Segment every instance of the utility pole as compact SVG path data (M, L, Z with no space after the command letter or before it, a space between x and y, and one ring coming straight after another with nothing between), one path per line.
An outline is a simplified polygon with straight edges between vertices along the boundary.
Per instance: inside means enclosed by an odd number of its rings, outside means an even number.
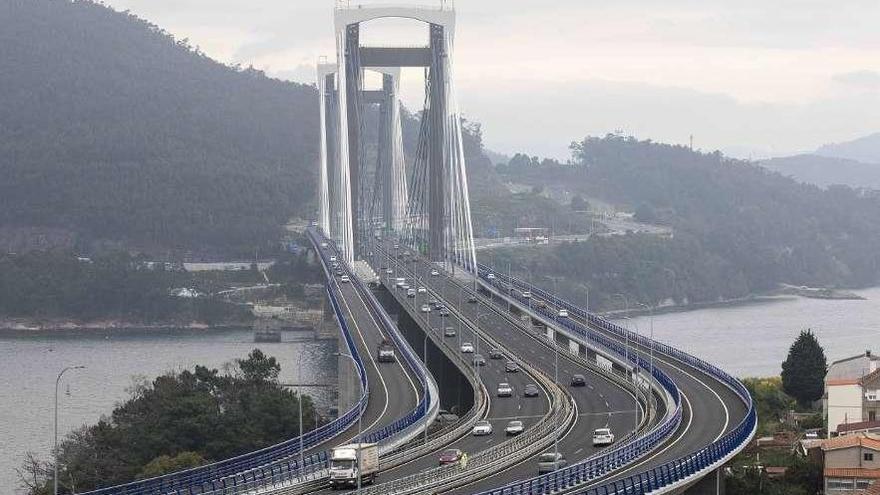
M63 374L69 370L78 369L84 369L87 367L79 365L66 367L57 375L55 387L54 428L54 442L53 455L54 459L53 490L54 495L58 495L58 467L59 463L58 440L58 387Z

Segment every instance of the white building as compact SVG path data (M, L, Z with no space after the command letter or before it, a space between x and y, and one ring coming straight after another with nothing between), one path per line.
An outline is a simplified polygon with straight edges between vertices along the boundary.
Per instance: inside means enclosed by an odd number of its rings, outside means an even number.
M880 420L880 357L873 356L869 350L860 355L832 363L825 378L824 406L827 419L827 429L830 436L839 432L839 426L858 423L869 425Z

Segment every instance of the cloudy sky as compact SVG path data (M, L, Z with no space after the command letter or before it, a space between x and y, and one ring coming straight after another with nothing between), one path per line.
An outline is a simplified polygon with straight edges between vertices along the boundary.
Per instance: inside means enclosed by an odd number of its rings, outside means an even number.
M658 141L684 144L692 134L695 146L743 157L758 157L812 150L822 144L847 140L880 130L880 3L876 0L633 0L622 2L587 0L457 0L456 81L461 109L467 118L482 122L487 147L507 154L518 151L565 158L571 140L618 130ZM320 54L333 57L332 0L104 0L114 8L131 11L159 25L223 62L251 65L277 77L312 83L313 65ZM425 28L413 22L377 21L363 26L364 43L424 43ZM411 108L421 107L422 72L414 70L404 73L404 98Z

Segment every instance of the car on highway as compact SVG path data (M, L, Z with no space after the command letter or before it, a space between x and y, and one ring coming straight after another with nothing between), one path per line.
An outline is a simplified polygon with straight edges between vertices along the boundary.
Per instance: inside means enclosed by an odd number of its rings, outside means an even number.
M444 309L440 309L439 314L440 317L449 317L450 315L450 313L448 309L442 308Z
M393 247L393 249L397 250L398 248L399 250L399 244L394 244Z
M432 298L430 299L429 299L427 304L428 304L432 307L436 307L439 303L436 299Z
M549 473L567 466L567 461L560 452L554 452L545 452L540 455L538 459L538 474L542 474Z
M474 353L475 349L473 344L469 342L464 342L463 344L462 342L460 349L462 353Z
M473 359L474 365L479 366L486 366L486 361L485 357L481 354L475 354L474 358Z
M614 442L615 438L610 428L599 428L594 431L592 440L593 446L601 446L610 445Z
M477 436L482 436L491 435L493 431L492 425L489 421L485 420L480 420L475 423L472 430L472 435Z
M467 300L468 303L477 303L478 301L477 297L474 295L470 295Z
M524 430L524 426L522 421L518 420L512 420L508 422L508 423L505 429L505 434L508 436L513 436L521 434Z
M566 318L569 316L568 313L567 309L559 309L557 314L559 318Z
M490 280L495 280L496 278L496 277L493 273L489 273L487 276L487 279Z
M539 301L538 303L538 307L542 309L546 309L547 308L547 304L543 301Z
M342 283L346 283L350 282L350 279L348 275L343 275L339 278Z
M389 268L387 268L385 272L387 273L385 274L393 274L393 269Z
M433 269L430 271L430 275L433 276L439 276L439 271L435 269Z
M331 256L329 259L330 262L333 263L331 262L336 262L337 260L336 256Z
M529 291L526 291L522 292L522 297L526 299L530 299L532 296L531 292Z
M336 269L335 274L338 276L342 276L344 274L343 270L339 269Z
M502 351L499 349L494 347L490 349L489 353L490 359L503 359L504 356Z
M426 287L422 286L419 286L417 290L417 291L419 294L423 294L426 293Z
M540 393L538 388L534 383L529 383L524 387L523 392L523 397L538 397Z
M463 452L459 449L446 449L441 452L439 456L439 465L443 465L452 464L460 462L463 456Z
M424 304L420 307L420 311L423 313L430 313L431 311L430 305Z
M513 393L513 388L508 382L503 382L498 384L497 391L497 397L512 397Z
M505 364L505 371L509 373L517 373L521 370L519 366L516 362L512 361L507 361Z
M408 289L407 292L407 297L410 298L415 298L416 296L416 291L413 289Z
M575 374L571 376L570 385L573 387L582 387L586 385L586 381L584 375L580 374Z
M456 332L455 328L451 327L445 327L444 332L444 337L452 337L456 336Z

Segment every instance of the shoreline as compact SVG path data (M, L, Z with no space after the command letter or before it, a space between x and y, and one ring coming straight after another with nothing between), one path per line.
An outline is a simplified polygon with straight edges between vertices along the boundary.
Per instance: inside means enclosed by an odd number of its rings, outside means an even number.
M44 319L10 318L8 319L0 319L0 334L15 334L72 332L127 331L157 331L180 330L197 330L208 331L250 327L250 322L226 322L211 324L196 321L160 322L141 322L118 320L98 320L86 322L82 322L66 319Z

